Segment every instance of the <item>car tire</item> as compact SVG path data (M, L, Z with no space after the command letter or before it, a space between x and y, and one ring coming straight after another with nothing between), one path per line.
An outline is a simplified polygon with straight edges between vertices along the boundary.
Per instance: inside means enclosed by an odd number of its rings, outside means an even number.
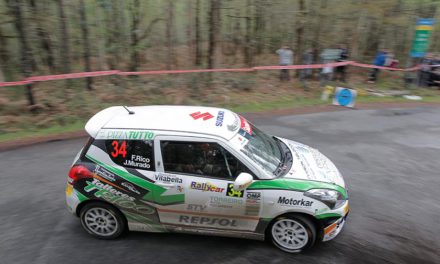
M109 240L114 239L120 236L127 228L125 217L115 208L109 204L97 202L94 202L87 204L81 209L80 213L80 217L82 226L88 233L97 238Z
M313 222L306 217L299 215L291 214L276 218L273 222L269 227L268 232L273 244L280 249L286 252L291 253L298 253L303 251L313 246L315 243L317 236L316 228Z

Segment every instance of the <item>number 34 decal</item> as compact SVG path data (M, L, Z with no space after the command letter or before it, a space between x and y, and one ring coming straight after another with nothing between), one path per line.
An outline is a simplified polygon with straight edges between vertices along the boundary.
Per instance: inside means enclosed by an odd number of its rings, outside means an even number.
M113 151L111 153L112 157L116 158L117 157L120 155L122 155L123 158L125 158L127 153L126 148L126 141L122 141L121 145L119 147L119 142L115 140L113 142L112 140Z

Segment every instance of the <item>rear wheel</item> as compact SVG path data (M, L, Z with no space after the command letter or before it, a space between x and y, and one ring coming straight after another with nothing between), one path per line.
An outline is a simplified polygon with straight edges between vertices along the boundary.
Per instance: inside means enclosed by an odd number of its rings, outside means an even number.
M107 204L101 203L91 203L84 206L81 211L80 215L82 227L90 234L95 237L102 239L114 239L120 236L124 232L126 225L123 217L120 212L111 206Z
M316 237L316 229L314 224L310 220L305 217L298 215L287 215L276 219L271 226L269 231L272 239L273 244L282 250L291 253L297 253L302 251L310 247L315 243Z

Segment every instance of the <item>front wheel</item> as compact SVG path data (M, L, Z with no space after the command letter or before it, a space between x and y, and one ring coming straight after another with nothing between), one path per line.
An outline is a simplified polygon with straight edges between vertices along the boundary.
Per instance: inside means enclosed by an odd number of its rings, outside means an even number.
M310 247L315 243L316 237L316 229L314 224L309 220L305 217L298 215L288 215L281 217L277 218L273 223L270 228L270 233L272 240L273 244L282 250L291 253L297 253L302 251Z
M122 215L116 209L109 205L102 203L91 203L84 206L81 211L80 215L82 227L90 234L95 237L102 239L114 239L120 236L124 231L126 226Z

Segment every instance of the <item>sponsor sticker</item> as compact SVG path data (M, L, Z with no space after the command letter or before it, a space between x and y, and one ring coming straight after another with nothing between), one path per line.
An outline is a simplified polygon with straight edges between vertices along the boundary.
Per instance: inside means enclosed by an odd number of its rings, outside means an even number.
M154 133L149 131L139 130L100 130L96 138L97 139L117 139L124 140L122 139L135 140L150 140L154 138Z
M199 212L202 212L206 210L207 206L207 205L192 204L188 204L187 206L187 210Z
M140 193L134 186L134 185L128 182L123 182L122 181L121 186L127 187L126 188L129 190L139 195L140 195Z
M116 175L109 171L99 165L96 165L95 169L94 169L93 173L107 180L112 182L116 181Z
M190 189L198 190L203 191L207 191L212 192L221 193L226 189L224 188L218 187L211 183L208 182L206 183L193 182L195 181L191 182Z
M197 225L206 226L213 226L232 227L237 227L237 223L235 219L222 218L203 216L180 215L179 218L179 222L181 223Z
M176 183L181 184L183 182L182 179L174 175L161 173L159 173L155 175L155 180L158 181L168 183Z
M247 120L241 116L239 116L240 120L240 128L246 132L247 134L252 135L252 128Z
M233 183L229 183L227 186L227 189L226 196L233 197L243 197L244 191L235 191L233 188L234 184Z
M204 121L208 120L214 117L213 115L208 112L202 113L199 111L192 113L189 115L195 120L202 118L203 122Z
M224 118L224 111L218 111L217 117L216 120L216 126L218 127L222 127Z
M287 198L283 196L280 196L278 199L277 203L283 206L296 206L307 207L311 207L314 202L312 201L304 200L303 198L301 199Z
M151 160L149 158L141 156L142 155L130 155L130 160L125 160L123 164L124 166L137 167L137 168L150 169L151 166L150 163Z
M243 204L243 200L239 198L231 197L212 196L211 198L210 196L209 205L210 207L225 208L232 208L237 206L241 206Z
M257 192L251 191L253 192L246 192L246 199L245 210L245 214L251 216L258 216L260 212L261 198L261 192Z

